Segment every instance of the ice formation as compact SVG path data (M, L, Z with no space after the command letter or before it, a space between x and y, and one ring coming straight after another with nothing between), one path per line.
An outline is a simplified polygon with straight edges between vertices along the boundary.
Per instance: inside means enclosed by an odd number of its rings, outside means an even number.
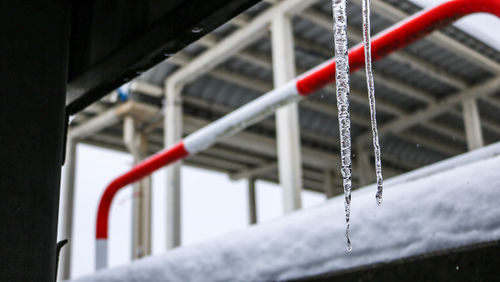
M346 12L347 0L332 0L332 4L334 24L335 59L336 65L336 90L338 113L341 150L341 169L345 199L346 228L347 250L351 252L352 248L349 237L352 178L351 141L351 129L349 107L349 97L350 85L347 30L347 14ZM370 0L363 0L362 5L363 27L363 40L365 57L366 77L368 93L370 113L371 126L375 159L375 170L377 181L376 201L378 206L382 203L383 181L381 161L381 156L376 116L376 107L374 82L371 53L370 24Z
M383 181L381 160L381 156L378 132L376 117L376 105L375 96L374 79L372 65L371 50L370 27L370 0L363 0L362 5L363 27L363 39L365 58L365 66L370 112L371 126L373 138L373 142L375 161L375 167L377 186L376 200L378 205L382 204Z
M349 238L350 218L351 191L352 185L352 172L351 149L351 130L349 106L350 79L349 72L348 50L347 31L347 19L346 8L347 0L332 0L334 24L335 61L336 65L336 91L339 123L341 154L341 172L343 180L343 186L345 198L345 202L346 230L345 234L347 241L347 250L352 251L351 243Z

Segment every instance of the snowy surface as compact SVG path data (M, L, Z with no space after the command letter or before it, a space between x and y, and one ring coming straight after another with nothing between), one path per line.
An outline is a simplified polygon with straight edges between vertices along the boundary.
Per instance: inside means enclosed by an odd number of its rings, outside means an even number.
M379 262L392 260L413 255L470 244L500 239L500 173L500 158L497 154L499 145L494 145L484 150L456 158L444 167L443 163L432 166L440 172L421 178L426 169L411 173L408 182L402 177L387 181L383 206L377 207L373 197L375 185L353 192L351 236L353 250L349 253L345 250L343 196L337 197L318 207L300 211L286 217L259 225L204 243L174 250L166 254L141 260L127 266L102 271L92 276L88 276L77 281L259 281L280 280L311 275ZM453 163L462 163L460 167L454 167ZM486 157L482 160L473 161L479 157Z

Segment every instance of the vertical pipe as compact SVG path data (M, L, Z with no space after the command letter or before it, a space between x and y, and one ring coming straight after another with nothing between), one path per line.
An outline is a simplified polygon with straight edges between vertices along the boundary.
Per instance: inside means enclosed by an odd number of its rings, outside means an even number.
M63 191L65 191L60 195L65 197L61 202L62 206L61 231L60 240L68 239L68 244L61 249L59 271L58 277L63 280L67 280L70 279L71 271L71 262L72 238L73 221L74 211L74 204L75 200L74 196L75 184L76 158L76 148L77 144L76 140L71 137L69 133L66 150L66 160L63 169L64 176Z
M324 173L324 188L327 199L333 198L336 194L335 177L335 172L331 170L325 170Z
M97 271L104 268L107 268L108 258L108 252L107 247L108 249L108 243L107 239L97 239L95 244L95 249L96 253L95 258L95 270Z
M132 239L131 258L134 260L151 254L151 181L149 176L134 184L133 192L132 209L132 222L131 227ZM129 116L124 119L124 142L129 150L132 154L134 159L134 164L137 164L143 160L147 154L147 136L137 131L137 125L135 119Z
M172 249L181 245L181 240L181 175L180 171L182 162L177 162L166 168L167 180L166 231L166 249ZM182 104L181 93L182 87L176 83L167 80L165 84L165 118L164 124L165 144L165 148L169 148L175 145L182 137Z
M250 225L258 223L257 222L256 199L256 191L255 187L256 181L254 177L249 177L248 180L248 203L249 223Z
M477 149L484 146L483 136L482 133L480 117L477 105L476 99L465 99L462 103L463 114L467 144L469 151Z
M302 175L300 145L300 133L297 102L294 103L284 106L276 110L276 124L279 176L280 182L283 192L283 205L285 214L301 208ZM271 23L274 86L277 88L283 85L295 77L295 66L293 34L291 19L288 15L278 13Z
M140 210L139 219L140 227L136 230L138 238L140 249L138 249L136 254L136 258L140 258L146 256L151 255L152 225L152 182L150 176L142 179L139 183L139 194L137 195L138 199L135 201L139 203L137 210ZM140 144L141 160L145 159L148 154L148 148L147 135L141 132L139 136L140 140Z

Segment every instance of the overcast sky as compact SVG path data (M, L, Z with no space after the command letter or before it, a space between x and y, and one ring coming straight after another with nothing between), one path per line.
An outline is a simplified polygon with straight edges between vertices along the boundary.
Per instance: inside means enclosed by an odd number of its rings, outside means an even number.
M182 242L186 245L209 239L222 234L246 227L248 218L247 211L247 184L245 180L235 182L228 179L227 175L184 166L182 170ZM126 154L85 145L79 145L77 151L78 157L76 181L75 227L73 231L72 278L93 272L94 262L94 250L95 218L99 198L105 186L115 177L128 170L132 164L132 157ZM110 222L109 261L110 267L130 262L131 189L127 188L118 194L113 203ZM165 241L165 175L163 169L153 175L153 254L164 253ZM500 51L500 37L498 33L500 22L497 18L487 15L474 15L459 21L456 25ZM260 221L267 221L282 215L281 192L274 184L258 181L257 189L258 216ZM324 195L317 193L303 192L303 206L308 207L324 202ZM410 0L424 6L445 2L440 0Z

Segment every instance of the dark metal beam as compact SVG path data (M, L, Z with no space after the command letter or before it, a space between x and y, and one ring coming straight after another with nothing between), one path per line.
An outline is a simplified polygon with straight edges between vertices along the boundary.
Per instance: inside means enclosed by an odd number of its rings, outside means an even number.
M54 281L56 265L56 243L60 177L63 156L65 116L64 108L69 36L70 5L71 1L59 0L43 0L35 2L25 1L4 1L0 6L0 158L0 244L0 281Z
M444 251L429 253L386 263L380 263L347 270L294 280L293 281L326 281L330 282L341 281L399 281L403 280L416 281L497 281L500 274L499 262L500 241L493 241L493 242L478 244Z
M69 80L67 102L68 111L73 114L77 112L137 75L169 57L259 1L257 0L210 0L144 1L140 0L122 1L94 0L90 1L75 1L72 16L72 26Z

